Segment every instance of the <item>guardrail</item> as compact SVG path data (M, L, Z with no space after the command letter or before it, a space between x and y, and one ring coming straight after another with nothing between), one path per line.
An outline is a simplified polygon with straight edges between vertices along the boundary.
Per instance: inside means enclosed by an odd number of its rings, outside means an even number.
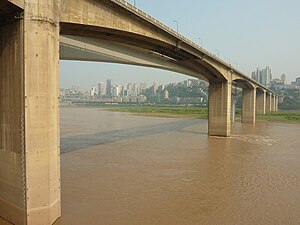
M226 62L226 61L215 55L210 52L201 46L200 46L194 42L180 34L176 31L172 29L168 26L136 7L129 3L128 1L124 0L111 0L111 1L128 10L138 16L163 30L179 39L180 40L193 47L202 53L209 56L210 57L234 71L243 76L248 80L256 84L257 85L265 88L271 92L273 92L248 76L243 72L242 72L231 64Z

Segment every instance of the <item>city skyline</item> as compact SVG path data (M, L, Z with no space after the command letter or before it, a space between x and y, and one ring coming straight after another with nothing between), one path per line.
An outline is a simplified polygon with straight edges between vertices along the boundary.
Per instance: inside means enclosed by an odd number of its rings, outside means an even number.
M174 0L171 5L169 1L162 2L157 0L149 2L140 0L135 2L137 7L153 16L170 27L176 30L178 24L178 31L182 34L233 65L250 76L252 71L256 68L264 68L268 66L272 69L274 78L279 78L282 74L286 74L288 83L294 80L300 75L300 69L297 61L300 57L300 45L298 41L300 37L300 31L296 28L300 21L300 13L299 15L300 2L295 0L283 1L276 0L272 1L268 0L260 1L242 2L231 0L224 2L214 0L209 2L192 0L188 4L182 1ZM143 80L150 84L155 79L158 83L173 82L188 79L182 75L166 71L139 67L108 64L103 63L73 62L61 61L61 86L65 87L77 82L83 83L83 86L87 86L97 80L105 79L111 77L115 80L120 79L120 82L128 82L134 76L136 81ZM175 19L177 23L173 22Z

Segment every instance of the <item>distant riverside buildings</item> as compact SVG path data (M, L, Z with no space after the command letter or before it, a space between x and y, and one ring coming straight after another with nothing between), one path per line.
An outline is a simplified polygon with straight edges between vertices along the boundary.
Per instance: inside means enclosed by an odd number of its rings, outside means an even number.
M60 94L60 99L61 103L66 104L96 103L144 103L146 102L152 104L160 103L167 104L197 104L206 105L208 93L208 84L204 81L196 79L191 79L177 83L170 83L166 85L159 85L155 83L151 86L147 88L147 84L144 82L136 83L138 82L123 84L113 84L112 80L110 78L104 82L99 82L97 86L93 86L90 90L81 92L79 89L79 85L73 85L71 89L61 89Z
M272 73L270 68L268 67L264 68L266 69L261 69L257 68L256 70L252 72L252 79L256 80L256 81L265 86L268 87L270 86L272 79Z

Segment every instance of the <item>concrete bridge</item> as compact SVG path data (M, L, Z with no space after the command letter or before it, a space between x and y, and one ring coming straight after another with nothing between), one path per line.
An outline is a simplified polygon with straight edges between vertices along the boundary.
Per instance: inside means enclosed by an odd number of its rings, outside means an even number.
M243 91L242 123L255 123L256 113L262 114L277 110L278 97L275 93L251 79L235 68L143 12L122 0L0 0L0 161L0 216L15 224L43 225L52 224L61 216L60 175L59 95L59 59L101 61L154 67L186 74L209 82L209 116L208 135L230 136L232 120L232 88L237 86Z

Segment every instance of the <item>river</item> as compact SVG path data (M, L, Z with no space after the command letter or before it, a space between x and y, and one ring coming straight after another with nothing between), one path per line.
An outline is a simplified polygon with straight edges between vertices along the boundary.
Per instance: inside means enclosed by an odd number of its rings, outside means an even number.
M231 138L207 137L207 120L159 118L136 116L124 113L110 112L95 108L61 108L61 137L62 219L56 223L62 225L261 225L300 225L300 125L261 122L254 125L235 123L233 129Z

